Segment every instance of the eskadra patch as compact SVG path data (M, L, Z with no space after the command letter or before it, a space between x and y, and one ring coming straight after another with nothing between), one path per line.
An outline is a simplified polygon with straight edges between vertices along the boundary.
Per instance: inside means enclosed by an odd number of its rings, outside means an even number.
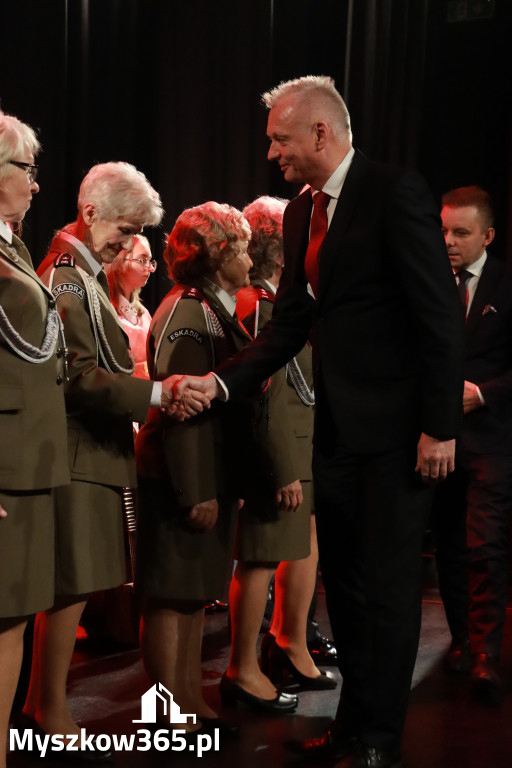
M187 337L192 339L199 345L203 344L204 340L203 336L198 332L192 328L182 328L176 330L169 334L168 339L171 344L179 339Z
M71 293L77 296L81 300L83 300L85 292L81 286L74 283L69 282L65 282L55 286L52 290L52 294L56 300L59 296L64 293Z

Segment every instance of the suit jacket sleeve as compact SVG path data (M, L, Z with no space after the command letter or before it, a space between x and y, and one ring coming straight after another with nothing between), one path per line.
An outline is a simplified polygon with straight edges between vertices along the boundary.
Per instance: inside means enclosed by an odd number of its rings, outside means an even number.
M420 421L422 432L441 440L453 439L459 432L462 416L464 325L454 280L440 228L440 221L428 188L420 176L408 171L395 184L389 201L387 221L387 237L391 246L389 252L395 261L396 272L402 284L404 300L409 304L411 320L416 323L417 341L420 359Z

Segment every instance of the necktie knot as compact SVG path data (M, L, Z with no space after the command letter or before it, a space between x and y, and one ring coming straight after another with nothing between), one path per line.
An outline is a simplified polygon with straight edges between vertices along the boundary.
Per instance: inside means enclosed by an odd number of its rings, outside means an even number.
M467 270L463 269L458 271L457 270L456 276L457 275L459 282L459 284L462 283L465 285L470 278L473 277L473 274Z
M313 205L315 209L326 210L328 206L331 196L322 191L318 191L313 196Z

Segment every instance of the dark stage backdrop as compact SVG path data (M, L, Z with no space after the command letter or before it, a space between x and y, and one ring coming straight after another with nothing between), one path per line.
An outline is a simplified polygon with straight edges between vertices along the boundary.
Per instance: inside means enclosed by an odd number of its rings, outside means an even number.
M487 187L495 195L498 212L498 250L503 254L512 248L512 217L507 217L511 201L512 130L510 37L512 30L511 0L459 0L457 5L473 11L482 5L495 14L489 18L448 22L449 0L93 0L0 0L1 61L0 70L0 102L3 110L16 115L39 130L44 150L40 157L41 192L27 216L23 236L37 264L42 259L53 231L75 218L78 187L85 172L96 162L127 160L142 170L160 193L166 212L162 228L148 235L161 266L144 291L144 298L151 311L168 288L161 259L163 237L183 208L211 199L241 207L261 193L292 197L298 191L281 180L279 169L267 164L266 113L259 103L259 94L282 80L310 73L333 75L351 110L355 144L372 158L414 166L424 173L437 196L448 187L477 182Z

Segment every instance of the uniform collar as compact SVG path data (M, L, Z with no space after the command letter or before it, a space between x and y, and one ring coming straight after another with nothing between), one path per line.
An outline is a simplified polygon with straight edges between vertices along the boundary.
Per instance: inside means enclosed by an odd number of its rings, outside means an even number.
M103 265L99 263L94 257L91 252L83 242L72 235L68 233L63 233L59 233L59 238L67 242L76 248L86 261L94 276L97 277L100 272L103 271Z

